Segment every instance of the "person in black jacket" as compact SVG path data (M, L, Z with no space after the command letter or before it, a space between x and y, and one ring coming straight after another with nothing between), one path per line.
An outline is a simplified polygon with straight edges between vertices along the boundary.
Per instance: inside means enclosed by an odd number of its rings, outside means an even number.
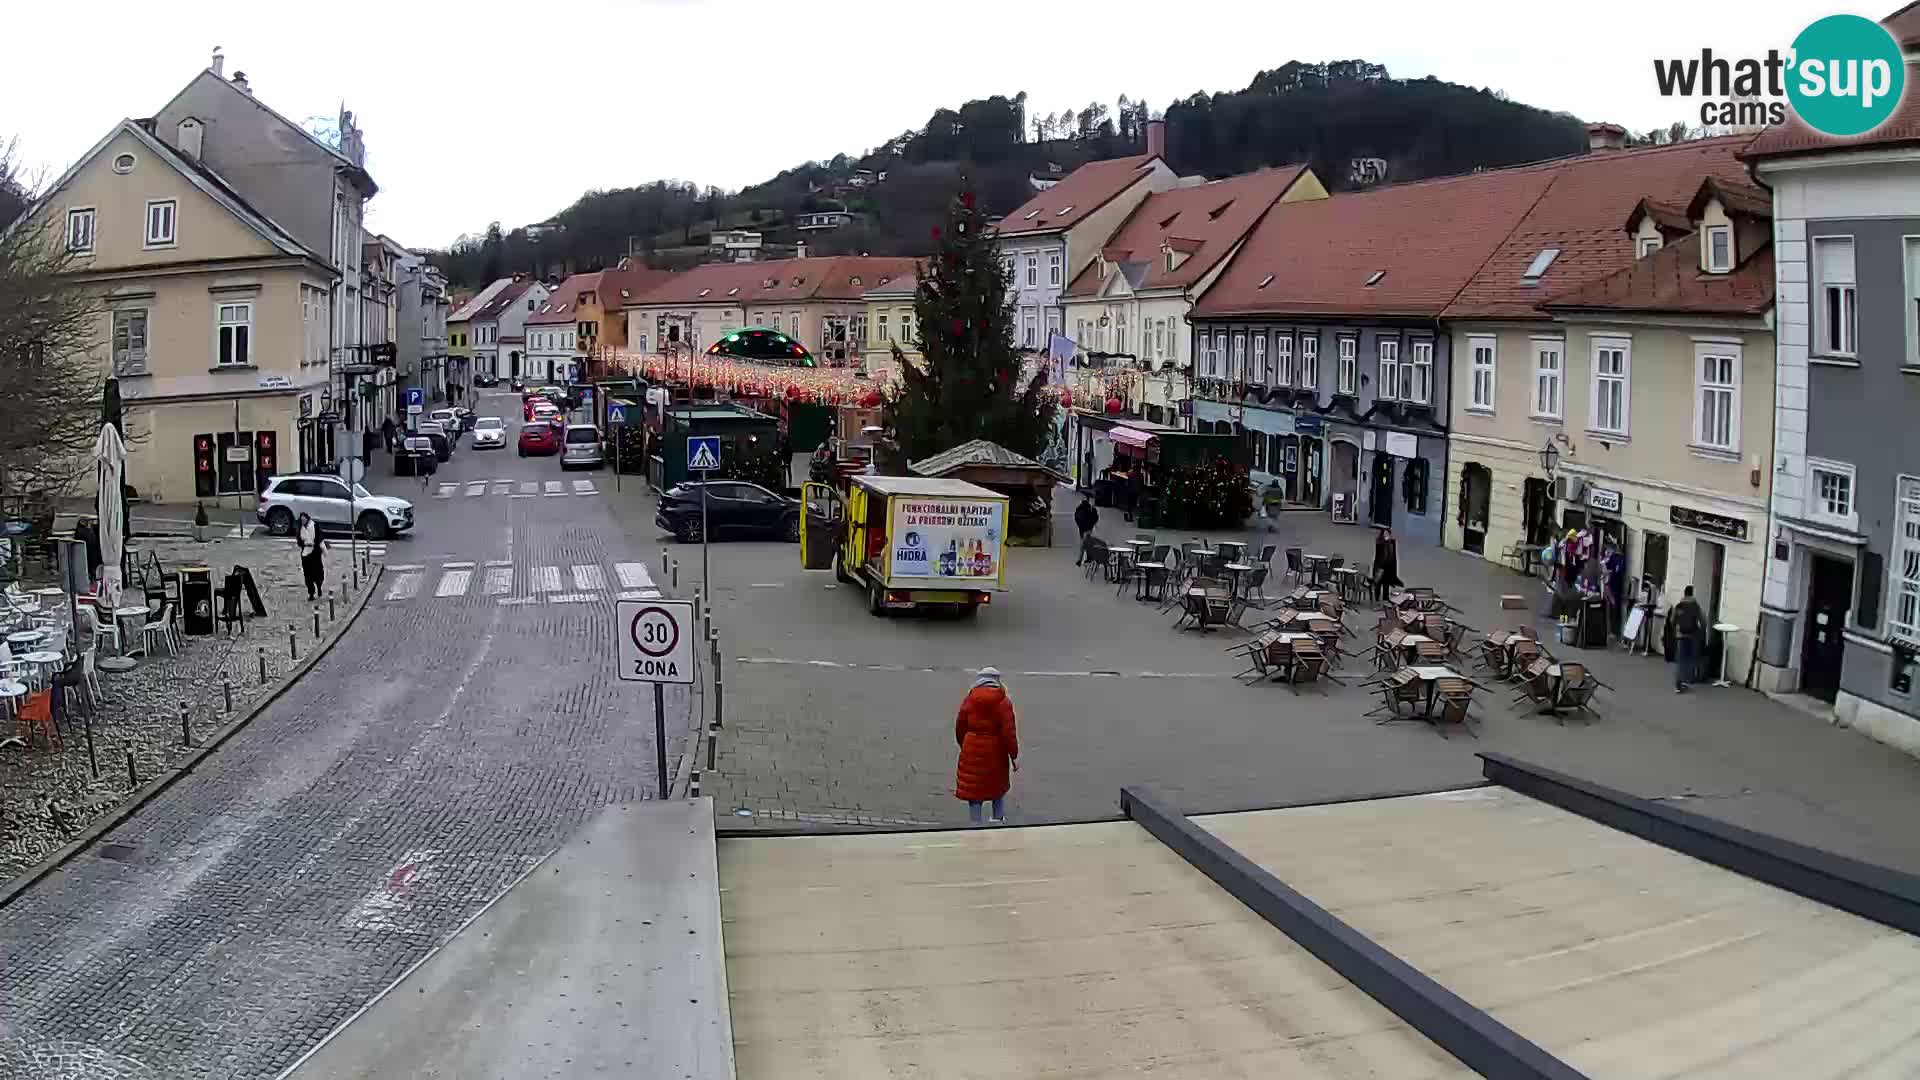
M1093 505L1089 496L1083 495L1082 500L1074 512L1074 520L1080 536L1079 552L1075 566L1082 565L1087 556L1090 540L1099 517L1097 509Z
M1374 575L1372 597L1374 601L1385 601L1390 594L1391 589L1401 583L1397 573L1397 544L1390 529L1381 528L1377 534L1373 570Z
M1670 612L1668 624L1674 638L1675 652L1675 693L1684 692L1688 684L1697 677L1697 665L1706 636L1706 619L1700 605L1694 596L1694 588L1690 585L1685 588L1683 598Z

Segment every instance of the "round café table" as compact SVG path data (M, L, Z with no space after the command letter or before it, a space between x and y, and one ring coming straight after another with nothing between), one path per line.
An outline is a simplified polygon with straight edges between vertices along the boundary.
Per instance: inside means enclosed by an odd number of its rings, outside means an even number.
M16 680L0 680L0 703L4 703L5 713L9 720L17 718L21 700L27 696L28 688L25 684Z
M1241 562L1230 562L1223 565L1222 569L1230 576L1231 590L1236 596L1241 595L1241 589L1244 575L1256 569L1252 564Z
M29 647L37 645L45 639L47 635L46 630L34 629L12 632L5 637L9 646Z
M64 590L58 587L49 586L38 589L32 591L30 595L42 598L44 600L51 600L63 597L65 594Z
M48 650L39 650L20 656L21 660L34 668L34 680L39 683L49 683L54 669L64 658L61 653Z
M1728 687L1732 685L1728 676L1728 669L1730 649L1733 635L1741 630L1738 625L1724 622L1713 624L1712 629L1722 635L1722 668L1719 679L1712 684L1716 687Z

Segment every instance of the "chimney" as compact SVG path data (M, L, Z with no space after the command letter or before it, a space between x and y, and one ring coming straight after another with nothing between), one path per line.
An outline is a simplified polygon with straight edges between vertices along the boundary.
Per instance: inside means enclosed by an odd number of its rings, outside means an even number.
M203 125L195 118L189 117L182 120L178 126L177 140L175 146L186 157L198 161L202 155Z
M1146 125L1146 153L1151 156L1164 157L1166 150L1166 123L1164 119L1150 119Z
M1619 125L1601 122L1587 125L1590 152L1609 150L1619 150L1625 147L1627 134L1625 129Z
M224 55L221 47L216 45L213 49L209 70L217 77L224 77Z
M805 259L807 256L806 242L804 240L797 242L796 253L796 258Z
M247 77L244 72L237 71L231 79L232 84L244 93L251 95L250 85Z

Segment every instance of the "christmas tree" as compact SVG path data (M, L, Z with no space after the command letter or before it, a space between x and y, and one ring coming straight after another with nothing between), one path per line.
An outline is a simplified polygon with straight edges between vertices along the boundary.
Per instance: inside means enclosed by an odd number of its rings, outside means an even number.
M933 229L936 252L920 265L915 307L923 362L915 365L895 350L895 362L904 382L887 403L897 445L906 461L920 460L974 439L986 439L1030 457L1043 451L1052 428L1055 399L1046 390L1046 365L1022 384L1022 358L1015 344L1012 315L1006 301L1009 282L981 223L971 191L963 191L952 204L946 226Z

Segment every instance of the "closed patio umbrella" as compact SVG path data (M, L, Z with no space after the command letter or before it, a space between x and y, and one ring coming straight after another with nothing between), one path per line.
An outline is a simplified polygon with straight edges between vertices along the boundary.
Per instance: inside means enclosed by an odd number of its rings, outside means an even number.
M124 514L123 488L126 460L126 446L119 429L112 423L103 423L94 450L96 465L96 508L102 553L102 599L109 610L119 606L127 525Z

